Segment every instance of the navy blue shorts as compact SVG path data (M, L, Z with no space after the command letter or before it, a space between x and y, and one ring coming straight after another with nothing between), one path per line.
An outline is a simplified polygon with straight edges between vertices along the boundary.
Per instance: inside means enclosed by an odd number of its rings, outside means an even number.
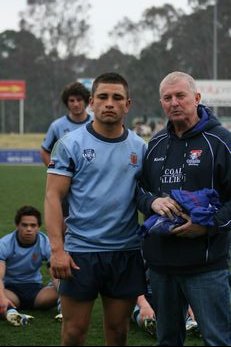
M81 270L72 270L73 277L61 281L59 288L60 295L68 296L79 301L90 301L96 299L99 294L111 298L122 299L135 298L140 295L146 293L146 284L144 264L141 252L136 250L137 251L122 251L104 252L82 253L69 253Z
M7 284L6 283L5 288L11 291L16 294L20 301L20 308L25 308L30 309L34 307L34 302L36 297L40 291L43 287L43 285L38 283L22 283L16 284L18 283L10 283L12 284Z

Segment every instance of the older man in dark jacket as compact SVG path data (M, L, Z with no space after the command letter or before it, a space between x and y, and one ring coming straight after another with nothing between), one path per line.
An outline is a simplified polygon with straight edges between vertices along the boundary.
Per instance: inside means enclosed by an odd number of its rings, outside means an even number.
M200 95L197 91L195 80L189 75L182 72L173 72L166 76L160 84L160 100L164 111L168 118L167 127L154 136L150 142L144 163L142 183L143 187L147 192L146 196L140 196L139 207L147 216L154 213L171 218L175 215L182 217L186 220L184 224L173 229L168 236L155 233L145 239L143 248L144 256L150 268L150 276L152 287L154 308L157 318L157 336L159 345L183 345L185 338L185 315L189 303L192 308L205 344L209 346L231 346L231 317L228 260L229 238L231 227L231 133L223 127L208 108L200 104ZM172 189L185 190L191 192L204 188L213 189L218 193L221 205L214 213L212 227L194 223L190 216L170 194Z

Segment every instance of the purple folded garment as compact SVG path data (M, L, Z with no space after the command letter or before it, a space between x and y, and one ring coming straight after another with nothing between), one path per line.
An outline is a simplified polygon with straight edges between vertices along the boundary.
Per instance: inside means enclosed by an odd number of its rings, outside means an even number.
M170 195L184 210L191 218L193 224L197 224L205 226L214 226L214 221L213 219L214 215L220 207L221 205L217 191L214 189L205 188L200 190L191 192L192 191L180 190L172 190ZM145 238L152 234L163 235L170 235L172 229L176 228L176 227L185 223L186 222L182 217L174 215L172 220L167 217L154 214L145 221L138 231L138 235L143 238Z
M221 206L218 193L215 189L204 188L200 190L191 192L192 191L180 190L171 190L171 197L178 202L181 206L191 218L193 224L197 224L205 226L214 226L214 221L213 219L214 215Z
M186 222L185 221L182 217L174 215L173 219L171 219L167 217L158 215L159 214L153 214L155 215L150 216L140 227L138 234L141 238L145 238L151 235L152 234L161 235L165 236L170 235L171 231L178 226L183 224Z

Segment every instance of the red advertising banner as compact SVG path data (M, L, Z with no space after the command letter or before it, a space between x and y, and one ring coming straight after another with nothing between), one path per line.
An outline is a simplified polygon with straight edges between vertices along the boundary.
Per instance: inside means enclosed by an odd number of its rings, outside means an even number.
M26 84L25 81L21 80L0 80L0 100L18 100L25 99L26 88Z

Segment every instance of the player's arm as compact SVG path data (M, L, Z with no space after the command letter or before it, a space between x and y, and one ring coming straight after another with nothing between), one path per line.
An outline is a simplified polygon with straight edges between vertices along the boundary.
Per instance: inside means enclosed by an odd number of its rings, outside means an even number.
M51 282L54 287L58 290L58 288L60 281L59 279L53 277L53 274L51 270L50 261L48 261L46 265L47 269L47 272L50 278L50 282L49 283Z
M3 280L5 275L6 269L6 265L5 261L1 261L0 259L0 314L5 314L5 313L7 310L8 306L10 306L14 307L14 305L7 297L5 293L5 289Z
M66 278L71 276L71 267L77 268L75 264L72 259L67 252L64 251L63 230L63 224L62 201L63 199L68 193L71 181L71 177L55 174L48 173L47 180L45 199L45 222L47 231L51 246L51 257L50 261L52 274L54 278Z
M40 155L41 159L46 166L48 166L48 163L49 165L51 155L50 152L49 152L43 148L41 148L40 151Z
M44 139L41 145L40 153L40 157L44 164L47 166L49 165L51 156L51 152L54 146L54 145L58 139L58 138L54 122L49 126L49 127Z

